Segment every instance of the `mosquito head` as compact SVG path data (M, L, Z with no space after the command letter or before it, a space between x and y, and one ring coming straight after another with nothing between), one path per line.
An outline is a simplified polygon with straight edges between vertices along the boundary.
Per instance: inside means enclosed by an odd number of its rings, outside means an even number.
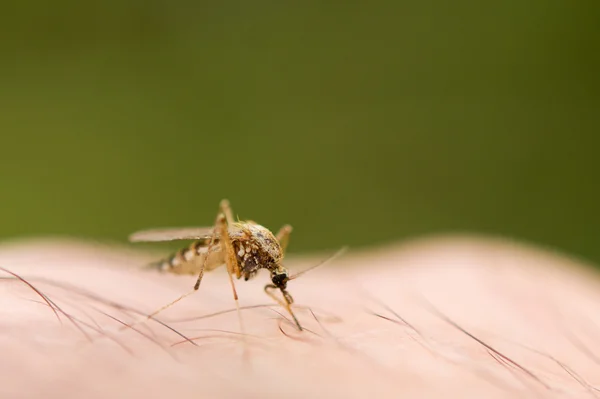
M287 271L284 267L280 266L279 266L271 272L271 278L272 282L275 286L283 291L285 291L287 286L287 283L289 279L289 276Z

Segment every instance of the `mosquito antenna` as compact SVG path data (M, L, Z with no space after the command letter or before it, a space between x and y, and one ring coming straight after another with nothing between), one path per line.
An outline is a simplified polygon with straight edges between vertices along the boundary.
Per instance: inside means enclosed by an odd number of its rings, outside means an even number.
M299 272L289 277L288 280L292 280L297 278L307 272L324 265L330 262L344 254L348 249L347 245L343 247L334 254L328 258L317 264L309 268Z

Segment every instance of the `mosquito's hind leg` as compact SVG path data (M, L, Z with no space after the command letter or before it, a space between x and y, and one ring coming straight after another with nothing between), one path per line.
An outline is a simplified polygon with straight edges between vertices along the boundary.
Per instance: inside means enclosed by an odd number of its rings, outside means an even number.
M198 272L198 277L193 289L193 290L183 295L150 314L145 319L149 319L172 306L176 303L198 290L203 277L204 271L210 255L213 251L216 244L217 246L217 236L220 232L219 226L225 225L224 231L227 231L226 215L225 214L229 208L229 203L225 200L221 202L221 203L218 215L217 216L215 224L207 249L207 255L202 257L200 268Z
M286 250L289 243L289 238L292 231L293 230L291 225L287 224L286 223L279 231L276 236L277 241L279 242L282 250L282 254L285 255Z
M207 250L207 255L203 257L194 289L187 293L182 295L173 301L165 305L141 319L129 326L130 327L150 319L165 310L169 308L181 300L198 290L204 273L209 256L213 251L217 241L223 241L223 247L225 251L225 257L228 269L228 273L231 275L231 263L229 259L229 255L232 251L232 247L227 230L228 218L232 219L232 215L228 200L222 200L220 204L219 211ZM232 280L231 279L235 299L237 305L237 294ZM222 236L218 239L217 237L218 233ZM239 312L239 304L238 306L238 314Z
M217 240L217 235L220 235L219 241L223 242L225 248L227 248L227 244L231 245L229 239L228 234L222 235L223 231L227 232L228 218L231 217L231 209L227 200L222 200L220 204L219 211L216 219L214 228L208 246L208 253L211 252ZM203 277L204 271L208 260L208 256L203 257L199 271L197 280L194 286L194 290L198 290Z

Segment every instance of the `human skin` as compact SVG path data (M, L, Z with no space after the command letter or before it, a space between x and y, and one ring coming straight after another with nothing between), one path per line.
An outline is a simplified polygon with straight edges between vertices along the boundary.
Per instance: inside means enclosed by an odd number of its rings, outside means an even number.
M468 237L438 237L369 250L354 251L289 283L288 287L295 300L294 310L305 330L300 333L291 322L288 314L263 293L269 275L261 273L252 281L236 280L241 309L242 331L224 268L205 274L200 290L155 317L166 325L143 317L190 290L196 278L163 274L140 267L157 255L120 247L101 246L67 240L14 242L0 246L0 353L0 397L172 398L303 398L310 397L373 398L425 397L496 398L533 397L600 397L600 323L597 310L600 301L599 278L590 266L564 256L503 240ZM291 254L285 263L292 273L309 267L328 255L295 257Z

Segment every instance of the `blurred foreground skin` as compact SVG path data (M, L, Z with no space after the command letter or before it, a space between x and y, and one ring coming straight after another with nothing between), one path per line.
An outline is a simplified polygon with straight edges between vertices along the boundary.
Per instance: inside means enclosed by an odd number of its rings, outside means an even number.
M0 304L0 397L172 398L304 398L308 397L379 398L417 397L510 398L518 397L579 398L600 396L600 283L595 273L565 258L507 242L465 238L439 238L369 252L351 253L324 268L316 269L295 281L296 313L306 331L298 332L285 311L272 303L262 290L266 274L238 287L246 336L241 335L225 270L207 275L200 290L158 316L156 320L125 327L188 290L193 278L138 269L153 255L67 242L7 243L0 247ZM294 272L311 266L322 257L291 259L285 264ZM25 279L31 286L6 271Z

